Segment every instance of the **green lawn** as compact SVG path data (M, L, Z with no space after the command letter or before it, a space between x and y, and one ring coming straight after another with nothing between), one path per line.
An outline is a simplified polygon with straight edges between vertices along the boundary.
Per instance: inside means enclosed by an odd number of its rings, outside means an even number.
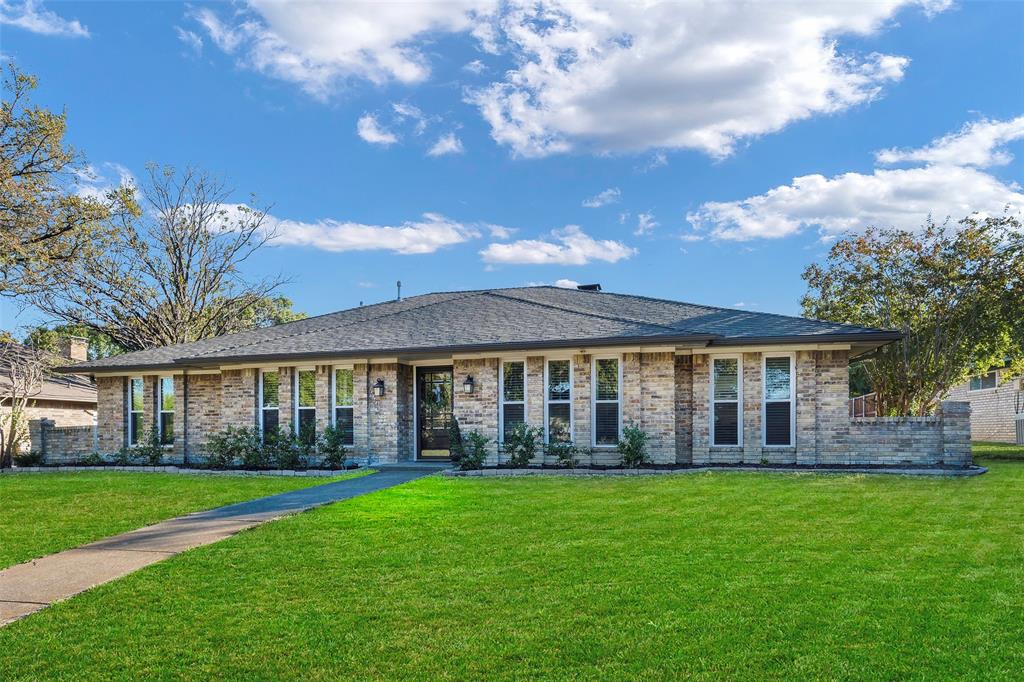
M722 473L626 478L425 479L285 519L170 559L0 629L0 679L84 678L359 679L705 678L748 679L1020 679L1024 657L1024 465L996 461L984 477L948 479L844 475Z
M294 477L201 476L172 474L109 472L91 472L0 474L0 568L5 567L179 515L318 484L337 479Z
M1024 461L1024 446L1007 443L979 442L973 442L972 447L974 458L993 460Z

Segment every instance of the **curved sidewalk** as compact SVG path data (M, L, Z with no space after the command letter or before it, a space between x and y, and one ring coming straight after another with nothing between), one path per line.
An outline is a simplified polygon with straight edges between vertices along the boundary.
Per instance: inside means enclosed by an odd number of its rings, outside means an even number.
M0 627L93 587L113 580L191 548L207 545L271 520L327 504L392 487L439 471L442 467L410 464L402 466L377 466L378 472L360 477L288 492L182 516L0 570Z

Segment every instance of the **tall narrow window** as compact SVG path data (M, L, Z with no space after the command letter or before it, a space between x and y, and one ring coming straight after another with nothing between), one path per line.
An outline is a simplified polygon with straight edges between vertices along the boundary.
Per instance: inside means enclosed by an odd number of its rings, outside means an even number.
M144 436L144 383L141 377L131 378L129 384L129 410L128 433L129 445L133 446L139 444L142 440Z
M159 437L161 445L171 445L174 441L174 418L175 406L174 381L172 377L160 377L159 382Z
M766 357L764 361L764 401L763 410L764 432L764 444L770 446L793 446L793 394L794 384L792 374L792 358L788 356L783 357Z
M571 387L572 381L571 364L569 360L549 360L547 364L546 393L546 421L547 425L546 434L548 442L554 443L561 442L568 442L572 441L571 397L572 391Z
M353 379L353 369L336 369L334 373L333 406L333 418L335 428L341 431L343 445L354 445L354 429L353 408L354 402Z
M712 409L713 415L712 444L717 446L740 445L740 415L739 408L741 392L741 381L739 373L739 360L735 358L714 358L712 370Z
M521 361L502 362L501 389L501 402L500 407L502 428L501 433L503 441L516 426L525 423L525 363Z
M594 360L594 445L599 446L615 445L619 442L620 403L619 359L615 358L600 358Z
M296 416L295 420L296 428L296 435L305 442L310 444L315 441L316 433L315 370L299 370L297 374L295 396Z
M265 441L268 435L276 434L279 423L279 375L277 371L263 371L260 375L260 427Z

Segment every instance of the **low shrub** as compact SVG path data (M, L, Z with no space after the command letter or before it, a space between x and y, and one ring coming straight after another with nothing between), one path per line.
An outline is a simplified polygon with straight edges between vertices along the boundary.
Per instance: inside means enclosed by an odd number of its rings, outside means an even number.
M133 448L125 446L118 450L113 456L113 463L118 466L129 466L136 463L137 453Z
M265 434L263 448L265 461L267 465L275 468L292 470L304 467L315 446L296 436L287 428L279 427L276 432L269 432Z
M559 465L566 468L574 468L579 462L579 456L587 452L571 442L554 442L544 445L545 455L555 457L558 461Z
M92 452L80 458L77 465L84 466L101 466L106 464L106 460L102 454L98 452Z
M321 435L318 442L318 450L323 459L323 465L328 468L333 469L346 468L348 452L344 444L345 436L344 432L330 424Z
M255 427L229 427L224 430L210 435L207 440L205 450L207 467L214 469L224 469L231 468L239 464L247 468L257 469L264 468L264 456L259 429Z
M455 416L452 416L448 429L449 441L449 456L452 462L457 464L460 463L465 453L464 443L462 437L458 420Z
M513 467L519 468L526 467L536 455L539 443L543 436L543 429L539 427L531 427L523 423L515 425L505 436L502 451L508 458L508 463Z
M44 454L37 452L30 452L24 453L18 452L13 455L13 462L15 466L22 467L35 467L43 465L44 461Z
M458 461L459 468L463 470L477 469L481 468L486 458L486 447L490 440L477 431L473 431L466 435L464 439L460 441L463 451L461 458Z
M161 464L164 454L164 449L160 441L160 436L156 429L150 429L146 434L143 443L135 447L136 458L151 466L157 466Z
M631 420L623 429L618 445L624 467L635 468L647 462L647 443L649 439L649 435L637 426Z

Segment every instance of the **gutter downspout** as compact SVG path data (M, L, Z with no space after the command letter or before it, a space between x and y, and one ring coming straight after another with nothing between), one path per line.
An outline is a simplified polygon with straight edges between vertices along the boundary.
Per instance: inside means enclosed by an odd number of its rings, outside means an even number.
M188 379L189 377L187 369L185 369L182 376L183 384L183 416L182 420L183 434L183 466L187 467L189 463L189 449L188 426L189 396L189 384Z

